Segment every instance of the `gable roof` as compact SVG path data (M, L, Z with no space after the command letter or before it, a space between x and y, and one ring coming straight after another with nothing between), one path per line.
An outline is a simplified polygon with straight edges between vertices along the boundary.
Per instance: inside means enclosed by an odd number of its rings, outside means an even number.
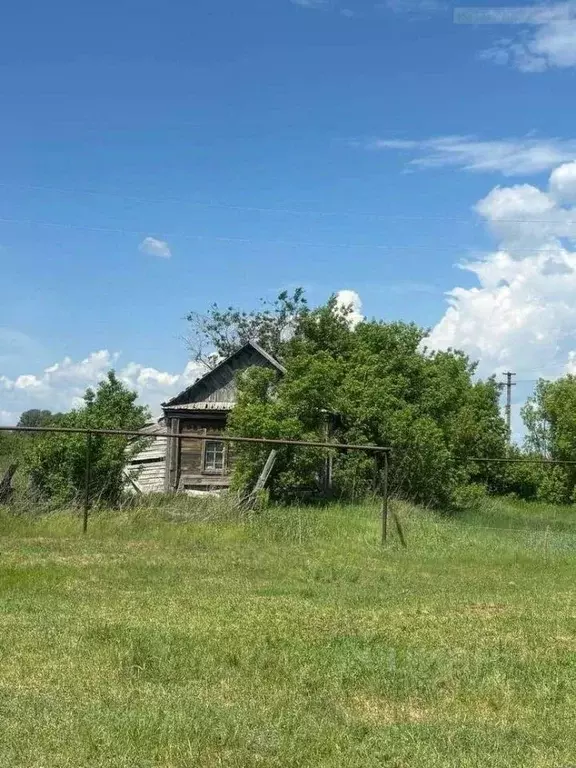
M260 345L254 341L249 341L236 352L221 364L231 361L231 358L240 353L248 347L252 347L257 352L282 374L286 374L286 368L277 360L265 350Z
M184 390L166 402L162 403L162 408L174 408L191 401L195 395L202 391L208 383L210 379L215 378L227 367L234 367L244 356L256 353L257 356L261 358L262 362L273 367L282 374L286 374L286 369L277 360L254 341L249 341L205 374Z

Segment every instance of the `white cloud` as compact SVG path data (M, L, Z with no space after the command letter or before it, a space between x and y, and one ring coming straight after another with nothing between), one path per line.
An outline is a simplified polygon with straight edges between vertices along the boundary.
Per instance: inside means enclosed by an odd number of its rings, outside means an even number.
M175 387L180 379L180 375L159 371L153 368L144 366L136 363L130 363L121 371L121 377L124 382L132 388L138 388L140 391L153 390L165 391Z
M550 193L558 202L576 203L576 162L571 162L563 165L553 171L550 178Z
M328 6L328 0L291 0L292 3L299 6L307 8L323 8Z
M154 415L160 415L162 403L195 381L207 369L200 363L188 362L181 372L164 371L136 362L122 363L119 353L112 353L107 350L100 350L91 353L81 361L67 357L41 371L23 373L12 378L0 374L0 400L2 407L0 414L0 423L9 425L17 422L20 414L24 411L33 408L45 408L55 411L66 411L81 404L86 388L93 388L106 377L108 371L114 369L122 382L138 393L140 401L150 407ZM352 290L338 291L337 298L339 306L351 307L350 322L354 326L364 319L361 312L362 303L358 293Z
M495 45L481 53L481 58L502 65L509 65L525 73L538 73L553 68L571 68L576 66L576 1L536 6L529 9L529 13L521 13L517 16L510 12L497 22L497 14L493 23L508 23L520 24L524 27L517 35L499 40ZM526 9L519 8L520 13Z
M421 16L444 11L449 7L448 3L443 0L387 0L378 4L374 7L389 10L395 13L408 14Z
M426 19L432 14L449 10L449 4L444 0L356 0L352 2L344 0L289 0L293 4L307 9L326 10L333 11L346 18L372 18L376 19L381 18L383 13L403 14L416 19Z
M22 374L12 379L5 376L0 376L0 391L4 390L3 402L8 402L12 411L44 406L53 410L66 410L76 404L89 386L93 386L105 376L107 371L113 367L117 357L104 350L89 354L84 360L75 362L68 357L36 374Z
M423 169L445 167L455 167L474 172L500 172L506 176L519 175L528 175L549 170L559 165L576 159L576 140L554 138L550 139L542 139L530 137L504 139L500 140L481 140L473 136L452 135L416 140L392 139L374 139L363 143L366 149L381 150L411 151L418 155L409 162L409 167Z
M153 256L166 259L170 258L172 254L167 242L148 236L140 243L139 248L140 252Z
M450 347L462 349L480 362L480 371L484 374L506 369L515 370L530 376L559 374L575 361L576 339L576 227L576 208L563 207L556 194L558 180L571 178L572 169L559 168L552 175L548 192L529 185L494 189L475 207L499 242L497 250L463 264L462 268L475 276L477 284L470 288L456 287L448 293L448 309L426 342L431 348L444 349Z
M354 327L366 319L362 313L362 302L360 296L356 291L348 289L344 289L337 292L336 297L336 301L338 306L344 309L350 309L351 311L348 317L351 326Z
M576 375L576 351L572 350L569 354L567 363L565 367L565 373Z
M189 362L181 373L172 373L160 371L154 368L131 362L119 367L119 355L110 353L107 349L89 354L84 360L74 361L68 357L38 373L23 374L13 378L0 375L0 390L3 406L10 408L2 411L0 418L4 423L14 422L22 411L32 408L41 407L56 411L65 411L80 404L87 387L94 387L105 378L108 371L115 367L118 376L126 385L137 392L142 402L150 406L154 414L159 415L161 403L195 381L204 369L200 364Z
M569 208L559 205L551 191L545 192L532 185L524 184L510 187L496 187L488 195L475 206L475 210L484 218L491 232L511 254L522 258L528 250L547 246L556 242L555 238L574 238L576 234L576 213Z

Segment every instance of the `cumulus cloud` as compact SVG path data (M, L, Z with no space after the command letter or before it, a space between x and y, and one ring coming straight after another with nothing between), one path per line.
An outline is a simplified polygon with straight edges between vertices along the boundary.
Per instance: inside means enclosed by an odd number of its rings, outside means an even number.
M576 203L576 162L571 162L563 165L553 171L550 178L550 193L558 202Z
M570 351L567 363L565 367L565 372L572 375L576 375L576 351Z
M171 258L172 254L167 242L148 236L139 244L139 249L141 253L166 259Z
M566 2L516 9L512 8L502 9L500 16L497 9L492 9L491 23L518 24L522 27L518 34L498 40L494 45L480 54L481 58L500 65L508 65L526 73L540 73L552 68L571 68L576 66L576 2L570 0Z
M33 408L45 408L55 411L66 411L81 404L87 387L93 388L106 377L109 370L114 369L119 379L127 386L138 393L140 401L150 407L154 415L160 415L160 404L188 386L207 371L202 363L188 362L181 372L164 371L136 362L122 363L120 354L104 350L89 353L83 360L74 360L69 356L38 372L28 372L12 377L0 374L0 425L14 425L23 411ZM337 293L338 306L351 308L350 322L353 327L363 320L362 301L356 291L345 289Z
M68 357L38 373L22 374L14 378L0 375L0 394L3 406L8 406L2 411L1 419L5 424L14 422L22 411L32 408L46 408L56 411L65 411L80 404L87 387L94 387L105 378L110 368L115 368L118 376L126 385L137 392L142 402L149 405L154 414L159 414L161 403L196 380L205 371L202 365L189 362L181 373L170 373L129 361L125 366L119 365L119 355L105 350L90 353L84 360L75 361Z
M532 185L525 184L509 187L497 187L475 206L475 211L483 217L490 231L512 255L516 254L522 257L527 249L533 249L551 244L555 246L557 238L573 238L576 234L575 215L574 211L559 204L552 191L543 191Z
M412 168L426 169L430 168L453 167L475 172L499 172L506 176L519 175L527 175L550 170L561 164L576 159L576 141L556 138L544 139L530 137L495 140L481 140L474 136L452 135L413 140L409 139L374 139L361 143L365 148L373 150L407 151L417 155L407 163Z
M497 187L475 206L499 244L496 250L460 265L477 280L473 288L455 287L448 294L448 308L426 342L431 348L444 349L450 347L463 349L480 362L480 371L485 374L507 369L539 375L558 375L576 360L576 248L576 207L565 206L565 186L558 194L558 183L573 178L572 164L553 171L547 191L528 185L519 185L507 188Z
M342 308L351 310L348 319L351 326L354 327L366 319L362 313L362 301L359 295L356 291L348 289L344 289L337 292L336 297L337 305Z

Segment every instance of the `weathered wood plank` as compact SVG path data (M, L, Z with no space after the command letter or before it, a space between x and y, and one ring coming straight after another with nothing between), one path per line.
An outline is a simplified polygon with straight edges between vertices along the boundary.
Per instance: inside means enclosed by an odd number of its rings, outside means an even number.
M207 475L189 474L181 473L179 489L182 490L192 489L215 488L225 489L230 487L230 478L225 477L218 475Z
M273 448L270 452L263 469L252 492L255 494L264 489L276 462L277 454L277 450Z
M202 458L204 450L202 441L198 440L181 440L181 454L180 458L181 464L181 471L188 473L192 472L199 473L202 468ZM199 423L191 422L192 423L182 422L182 429L184 434L206 434L206 427L202 426L202 422Z
M168 493L176 491L178 483L178 473L180 457L179 440L172 438L168 438L167 454L166 458L165 491ZM169 419L168 431L173 435L179 434L180 428L180 420L176 418Z
M269 454L261 473L252 491L239 503L248 509L254 508L258 500L258 493L264 489L269 479L274 467L277 457L278 452L276 449L272 449Z

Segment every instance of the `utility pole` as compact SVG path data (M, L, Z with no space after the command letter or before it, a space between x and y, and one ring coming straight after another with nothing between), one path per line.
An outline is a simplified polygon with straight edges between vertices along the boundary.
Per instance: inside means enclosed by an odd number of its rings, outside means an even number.
M505 409L509 440L511 443L511 415L512 393L512 387L517 384L511 380L516 374L512 372L508 371L503 374L506 378L506 382L502 385L506 387L506 404Z

